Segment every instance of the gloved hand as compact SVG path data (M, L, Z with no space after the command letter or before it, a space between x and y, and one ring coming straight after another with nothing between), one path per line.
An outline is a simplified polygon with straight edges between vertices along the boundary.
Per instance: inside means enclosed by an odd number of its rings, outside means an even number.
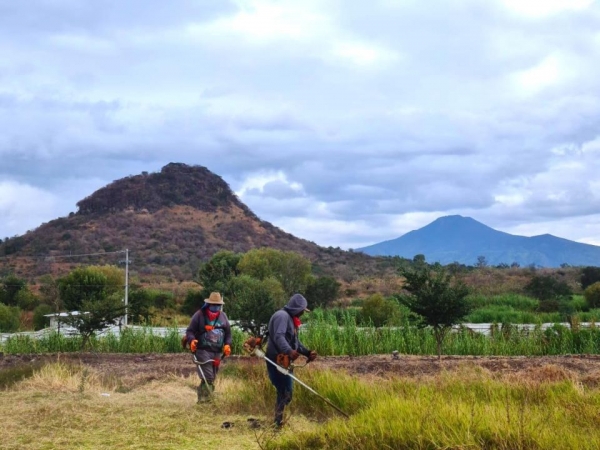
M214 328L214 326L209 325L205 325L205 331L208 332L213 330Z
M223 353L226 357L230 356L231 352L231 348L230 345L224 345L223 349Z
M313 350L311 350L307 359L308 362L310 362L314 361L317 357L317 352Z
M198 340L194 339L190 344L190 349L192 352L196 352L197 348Z
M250 337L243 343L243 347L246 352L250 353L254 350L256 346L260 345L261 341L261 339L260 338Z
M291 350L288 354L289 355L291 360L294 361L300 356L300 354L299 352L295 350Z

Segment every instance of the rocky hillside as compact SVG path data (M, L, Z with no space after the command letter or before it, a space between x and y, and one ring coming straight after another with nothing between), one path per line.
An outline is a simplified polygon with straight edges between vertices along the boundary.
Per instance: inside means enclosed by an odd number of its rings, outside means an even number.
M179 280L191 279L201 262L220 250L243 252L264 246L298 252L311 259L317 272L328 273L349 281L357 275L380 274L392 265L390 258L374 258L361 253L346 252L339 249L321 247L312 242L300 239L260 219L238 199L224 180L204 167L170 163L157 173L144 173L115 181L77 203L78 213L51 221L24 235L9 239L0 245L0 271L11 271L30 277L52 272L67 270L75 264L86 263L114 263L123 256L108 253L128 248L133 261L131 269L141 275L160 275ZM63 254L107 253L106 257L94 255L89 257L62 258Z

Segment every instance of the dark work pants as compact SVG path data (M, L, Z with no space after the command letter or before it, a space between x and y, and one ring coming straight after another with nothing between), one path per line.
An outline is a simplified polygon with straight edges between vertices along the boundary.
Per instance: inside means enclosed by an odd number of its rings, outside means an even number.
M292 378L287 375L280 373L277 368L268 362L266 362L269 379L277 391L277 396L275 412L275 422L279 427L283 421L283 413L286 405L290 403L292 398L293 384Z

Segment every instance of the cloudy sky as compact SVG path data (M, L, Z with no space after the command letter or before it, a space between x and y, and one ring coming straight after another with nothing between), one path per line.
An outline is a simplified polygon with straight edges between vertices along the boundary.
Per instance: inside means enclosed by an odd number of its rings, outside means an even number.
M76 210L76 202L112 181L128 175L157 171L168 162L199 164L222 176L255 213L287 231L320 244L353 248L397 237L449 213L469 216L502 231L530 236L545 233L600 246L600 1L588 0L286 0L85 0L0 0L0 238L19 234Z

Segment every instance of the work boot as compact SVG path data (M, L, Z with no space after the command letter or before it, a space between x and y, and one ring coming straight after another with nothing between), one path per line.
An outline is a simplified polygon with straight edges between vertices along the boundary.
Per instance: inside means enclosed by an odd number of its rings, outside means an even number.
M280 429L283 427L284 421L284 410L285 406L283 405L279 406L279 404L276 408L274 421L274 425L276 429Z
M197 393L198 399L197 404L204 403L210 402L211 398L211 392L209 391L209 387L203 382L201 382L197 389Z

